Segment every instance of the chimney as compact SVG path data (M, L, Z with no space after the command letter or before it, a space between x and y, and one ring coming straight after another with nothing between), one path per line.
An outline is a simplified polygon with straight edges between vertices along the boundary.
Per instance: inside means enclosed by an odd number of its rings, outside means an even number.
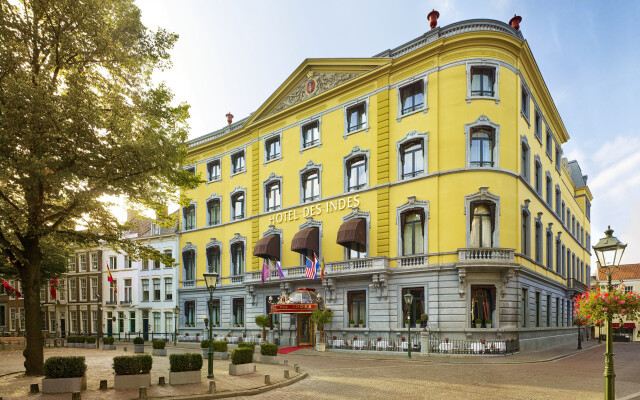
M234 117L230 112L226 114L227 121L229 125L232 123Z
M127 222L131 221L132 219L136 218L136 212L134 210L128 209L127 210Z
M522 22L522 17L515 14L514 13L514 17L509 21L509 25L515 29L515 30L519 30L520 24L521 20Z
M432 11L428 14L427 18L430 23L430 28L433 29L437 26L437 20L439 17L439 12L434 9L432 9Z

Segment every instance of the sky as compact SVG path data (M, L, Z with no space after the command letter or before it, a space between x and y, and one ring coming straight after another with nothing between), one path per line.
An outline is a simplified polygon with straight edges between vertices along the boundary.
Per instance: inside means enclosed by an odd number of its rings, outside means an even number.
M635 28L640 12L640 1L525 1L503 0L469 1L387 1L215 0L138 0L143 22L150 29L163 28L179 34L180 38L172 52L173 68L156 74L155 79L165 81L175 94L175 101L190 103L190 138L195 138L226 126L226 113L231 112L237 121L255 111L306 58L367 57L400 45L425 33L429 28L426 16L433 8L440 12L439 27L467 19L486 18L508 22L515 12L522 17L521 30L530 47L571 139L563 145L564 157L578 160L593 195L591 222L592 244L596 244L609 224L619 239L629 244L621 263L640 263L640 135L637 115L640 111L640 81L637 70L640 63L640 39Z

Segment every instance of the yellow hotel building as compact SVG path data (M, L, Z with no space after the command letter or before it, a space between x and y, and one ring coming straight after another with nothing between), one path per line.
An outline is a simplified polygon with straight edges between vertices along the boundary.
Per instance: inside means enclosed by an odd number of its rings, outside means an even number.
M406 330L404 294L414 295L408 313L412 327L426 313L431 339L447 338L468 340L518 338L520 350L535 349L575 339L576 330L571 328L571 296L584 290L590 275L590 190L577 162L562 159L562 145L570 139L526 40L518 29L500 21L477 19L435 28L410 42L368 58L306 59L252 115L229 125L189 142L190 168L208 182L188 193L192 204L182 210L180 242L181 275L179 293L181 333L203 331L209 297L202 275L208 270L218 272L221 278L214 294L214 325L217 336L255 337L260 331L253 318L269 311L269 300L302 288L314 288L335 315L325 334L345 338L348 347L353 336L399 340ZM313 344L314 338L307 314L282 315L273 335L281 345ZM304 277L305 255L325 261L324 281ZM260 283L264 259L280 261L285 279L273 272L266 283Z

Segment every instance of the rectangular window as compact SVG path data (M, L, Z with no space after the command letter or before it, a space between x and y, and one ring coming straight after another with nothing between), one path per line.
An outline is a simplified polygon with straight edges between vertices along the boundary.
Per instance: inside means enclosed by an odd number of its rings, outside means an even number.
M234 276L243 275L244 273L244 245L240 243L233 245L231 251L233 274Z
M542 178L541 165L538 160L536 160L535 165L535 188L536 192L540 195L542 195Z
M359 190L367 186L367 161L365 156L359 156L347 161L347 191L349 192Z
M78 327L77 312L75 311L70 311L71 327L71 332L74 333L79 333L78 331Z
M535 321L536 327L540 327L540 294L541 293L537 292L535 294Z
M14 308L10 308L10 311L9 322L11 332L16 330L16 317L17 319L16 309Z
M244 326L244 299L240 298L237 298L232 301L233 308L232 309L233 314L232 319L235 326L240 326L240 327Z
M281 201L280 182L275 182L266 186L267 206L267 211L272 211L280 209L281 205Z
M142 280L142 301L149 301L149 280L148 280L144 279L146 280Z
M49 324L50 328L48 329L52 332L56 332L56 313L54 312L49 312ZM4 320L4 315L0 315L0 319ZM3 306L1 309L0 307L0 311L4 311ZM1 320L0 325L4 325Z
M185 301L184 306L185 304L185 324L188 326L195 326L195 302L193 301Z
M401 112L402 115L408 114L420 109L424 108L424 82L421 80L405 86L400 89ZM363 108L364 110L364 103Z
M90 256L91 270L96 271L94 270L98 270L98 254L96 253L91 253Z
M161 299L161 288L160 279L153 279L154 301L160 301Z
M546 185L546 201L550 208L554 204L552 203L553 193L553 185L552 180L550 175L547 170Z
M91 277L91 294L92 300L97 300L98 298L98 278L96 277Z
M553 149L554 145L553 136L551 132L552 131L547 130L546 133L546 152L549 158L553 158Z
M124 331L124 312L120 311L119 313L118 311L118 332L123 333Z
M216 327L220 326L220 300L215 300L214 298L212 305L212 322L214 327Z
M88 323L89 323L88 318L88 312L86 311L81 311L81 317L82 331L83 333L87 333L89 332L89 328Z
M110 302L113 304L117 303L117 290L116 292L117 284L117 280L114 279L113 283L111 284L110 285Z
M527 121L529 121L529 103L530 101L528 93L525 87L523 85L521 88L521 112Z
M131 332L135 332L136 330L136 312L134 311L130 311L129 314L129 321L130 325L129 330Z
M232 216L234 220L244 219L245 215L244 213L245 197L243 192L236 194L232 197Z
M547 255L546 259L547 269L551 271L553 271L553 235L551 231L547 229L546 240L546 253Z
M552 296L548 295L546 297L546 326L549 327L551 326L551 315L552 311L551 304L551 297Z
M523 142L522 147L521 169L521 173L525 180L529 181L529 171L530 165L529 167L530 162L529 151L529 147L525 144Z
M183 208L184 228L186 230L188 230L195 229L196 225L195 205L193 204Z
M555 152L555 167L558 172L560 171L561 156L561 152L560 147L556 145Z
M165 256L166 256L171 259L173 258L172 255L172 250L165 250L164 252ZM167 268L172 268L172 265L170 264L165 264L164 267Z
M521 296L521 315L522 327L525 328L527 327L528 315L529 300L528 291L527 289L522 289Z
M153 327L153 332L156 333L160 333L161 331L161 316L160 312L153 312L153 322L154 320Z
M400 300L402 304L402 319L403 327L406 327L407 314L409 317L410 324L413 328L416 324L416 320L421 318L421 314L425 313L424 292L424 288L403 288L400 296L404 296L405 294L410 293L413 295L413 300L411 304L408 309L403 297Z
M559 305L560 299L558 298L556 298L556 302L555 319L555 326L557 327L561 326L559 324L560 319L559 318L559 313L560 309Z
M319 174L318 170L314 170L302 176L303 202L311 202L319 199L320 195L320 191Z
M141 269L144 270L148 270L149 268L149 260L145 258L141 260Z
M79 263L80 271L87 271L87 261L86 254L80 254L79 257Z
M76 279L72 279L71 281L70 279L70 301L76 301L77 299L77 283Z
M495 67L486 67L471 67L471 96L495 97L494 87L496 71Z
M195 175L196 173L196 168L194 165L193 167L189 167L185 168L185 171L187 171Z
M212 181L219 180L221 176L221 167L220 160L213 160L215 161L208 162L207 165L207 173L208 181Z
M173 298L172 293L172 278L165 278L165 300L172 300Z
M536 220L535 227L535 261L541 264L543 261L543 250L542 225L539 220Z
M165 323L165 332L168 333L172 333L174 332L173 323L174 318L172 313L170 312L166 312L164 313Z
M281 154L281 149L280 138L281 137L277 136L272 138L265 141L265 155L266 161L273 160L279 158Z
M207 213L209 218L208 223L209 226L216 225L220 224L221 211L220 210L220 199L212 199L207 202Z
M186 281L193 281L195 278L195 251L187 251L183 253L183 266L185 270L184 279Z
M346 114L347 133L350 133L358 131L366 127L366 112L365 108L366 104L363 102L348 108L347 107Z
M232 173L234 174L242 172L245 170L245 155L244 150L241 151L236 153L231 156L232 169Z
M355 291L353 292L348 292L347 296L348 298L348 309L349 325L354 324L361 328L365 328L367 320L366 315L366 291Z
M478 285L472 285L471 288L471 305L470 303L472 318L471 327L480 328L491 328L493 325L493 319L495 308L496 290L495 286L491 285L482 286Z
M424 170L424 149L422 140L416 140L403 144L400 150L401 163L402 173L401 178L403 179L412 178L423 174Z
M153 260L153 269L160 269L161 265L161 264L159 260Z
M629 293L633 292L634 288L633 286L625 286L624 291L625 293Z
M109 259L109 268L113 270L117 269L117 256L110 256Z
M211 273L213 272L220 273L220 250L218 246L212 246L206 249L207 267L207 272Z
M67 270L70 272L75 272L76 270L76 266L75 257L68 257L67 262Z
M4 305L0 305L0 326L6 326L6 308ZM54 331L56 330L54 329L53 329Z
M320 143L319 132L319 121L313 121L313 122L306 124L302 126L302 148L308 148L316 145Z
M127 304L132 302L132 280L130 279L125 279L124 282L124 300Z
M535 114L535 124L534 122L535 136L541 141L542 141L542 137L541 133L542 127L542 120L540 115L538 111L536 111Z

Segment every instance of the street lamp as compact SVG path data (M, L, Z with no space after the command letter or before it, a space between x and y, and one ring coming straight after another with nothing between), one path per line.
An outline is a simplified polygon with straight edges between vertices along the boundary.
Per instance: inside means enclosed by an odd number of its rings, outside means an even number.
M612 276L618 269L622 256L627 245L620 242L617 238L612 236L613 231L610 227L605 231L606 237L601 239L593 248L596 255L598 264L601 271L606 274L608 279L607 288L608 292L613 291L612 280ZM605 359L605 369L604 373L605 383L605 399L615 400L615 379L613 354L612 323L612 314L608 312L606 318L607 329Z
M218 274L215 272L210 273L203 273L206 285L210 295L209 306L209 337L208 360L208 372L207 379L214 379L213 372L213 345L212 336L213 314L213 295L218 278Z
M413 300L413 295L409 292L407 292L404 296L403 295L406 306L406 320L408 332L408 357L411 358L411 343L410 322L410 310Z
M179 313L180 309L179 306L176 306L173 311L174 311L174 347L177 346L177 324L178 326L177 320Z

